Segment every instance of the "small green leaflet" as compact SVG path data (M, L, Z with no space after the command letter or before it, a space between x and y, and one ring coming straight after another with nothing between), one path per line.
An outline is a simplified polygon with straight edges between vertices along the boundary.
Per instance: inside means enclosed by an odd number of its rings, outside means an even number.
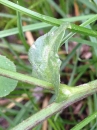
M58 53L58 50L60 46L65 33L66 28L69 26L69 23L65 23L63 24L59 27L55 27L51 29L48 33L38 38L35 42L31 47L28 54L30 63L31 63L32 67L32 76L39 79L52 83L55 88L56 98L57 101L59 91L60 81L60 68L61 62L57 53Z
M0 97L3 97L7 95L14 90L17 85L18 81L13 79L2 76L0 76ZM16 72L16 65L15 67L14 63L4 56L0 55L0 68L12 71Z

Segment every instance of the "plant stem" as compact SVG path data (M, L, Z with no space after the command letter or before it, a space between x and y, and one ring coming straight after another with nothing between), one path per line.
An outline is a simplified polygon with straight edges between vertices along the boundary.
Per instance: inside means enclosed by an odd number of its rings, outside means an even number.
M73 91L72 95L68 97L65 101L59 103L55 103L55 102L49 105L45 108L35 114L18 125L11 130L16 130L20 129L21 130L28 130L35 127L37 125L42 122L46 119L48 118L54 114L60 111L74 103L94 93L97 91L97 80L96 80L94 81L93 81L89 83L84 84L79 87L75 88L72 88L76 91ZM68 88L67 89L68 91Z
M54 114L60 111L74 103L90 95L95 93L97 90L97 80L91 82L78 86L80 87L76 86L75 88L73 87L71 87L64 85L61 84L61 86L65 88L66 91L69 91L71 88L71 94L69 95L68 96L65 101L57 103L55 103L55 102L51 104L47 107L43 109L37 113L21 123L19 125L12 129L13 130L19 130L17 129L23 130L27 130L34 127L38 124L40 123ZM0 75L4 76L18 80L28 83L41 86L46 89L53 89L53 88L52 84L41 80L39 80L35 78L28 76L15 72L11 72L11 71L0 68Z
M34 84L35 85L40 86L46 89L53 89L53 85L51 83L37 79L33 77L22 74L15 72L14 72L0 68L0 75L14 79L25 82L30 84Z

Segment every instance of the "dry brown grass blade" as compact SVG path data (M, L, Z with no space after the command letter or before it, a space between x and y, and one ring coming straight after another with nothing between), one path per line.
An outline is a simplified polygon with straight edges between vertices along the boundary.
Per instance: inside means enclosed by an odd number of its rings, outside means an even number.
M27 39L27 43L31 46L34 42L34 38L31 32L30 31L26 31L25 34L25 35ZM28 24L25 22L23 22L24 27L26 25Z
M79 14L79 8L77 2L75 0L74 4L75 14L75 16L79 16L80 12Z
M48 104L49 99L50 98L46 97L43 102L42 108L45 108ZM46 119L43 123L42 130L47 130L47 126L48 126L47 120Z
M20 103L18 102L22 102L26 97L27 100L27 95L25 94L23 94L22 97L17 97L19 98L14 99L14 101ZM15 107L16 104L13 102L11 103L9 103L6 107L7 109L11 109L11 108ZM2 111L5 112L6 112L6 110Z

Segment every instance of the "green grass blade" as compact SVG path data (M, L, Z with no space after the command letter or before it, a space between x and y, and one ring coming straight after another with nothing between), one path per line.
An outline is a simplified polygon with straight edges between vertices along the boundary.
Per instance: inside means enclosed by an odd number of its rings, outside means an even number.
M4 113L0 110L0 116L4 118L9 122L12 127L14 126L14 122Z
M19 11L26 14L27 15L28 15L33 18L43 21L47 23L51 23L50 24L58 26L64 22L61 20L59 20L55 18L43 15L30 10L23 7L19 5L15 4L14 3L7 0L3 1L4 0L0 0L0 3L4 4L4 5L9 7L17 11ZM73 31L86 34L86 35L97 36L97 32L92 30L90 30L86 28L81 27L73 24L69 24L71 25L67 27Z
M76 25L74 24L70 24L70 30L74 32L77 32L83 34L92 36L96 36L97 38L97 31L93 31L92 29L84 28L81 26Z
M26 50L28 51L28 47L29 48L24 36L22 28L22 22L21 17L19 12L17 10L17 25L19 30L19 34L20 38L23 43Z
M17 18L15 17L9 21L6 25L4 29L5 30L9 28L11 26L12 26L13 23L16 22Z
M28 31L33 31L44 28L49 27L53 26L52 25L45 23L38 23L34 24L28 25L21 27L23 28L23 32L27 31L30 30ZM97 18L95 15L89 15L85 16L80 16L71 18L61 19L65 22L69 21L72 22L82 20L88 19L88 18L92 16L93 21L87 20L87 24L88 24L96 20ZM19 33L18 28L12 28L14 29L3 30L5 31L0 31L0 38L12 35ZM22 18L22 20L28 19L26 18ZM9 18L10 17L11 19L10 15L7 14ZM7 16L3 14L0 16L4 15L2 16ZM12 18L15 17L17 16L12 16ZM91 22L88 22L89 21Z
M37 23L35 24L34 24L23 26L23 32L25 32L29 30L29 31L33 31L47 27L51 27L51 25L50 24L42 23ZM0 38L1 38L12 35L19 33L19 32L18 28L12 28L14 29L3 30L5 31L0 31Z
M77 67L78 59L79 54L77 54L76 59L74 65L73 70L70 77L68 85L71 86L72 86L72 82L74 79L74 75L75 77Z
M74 22L77 21L88 19L91 17L94 17L96 15L94 14L90 14L88 15L87 15L83 16L85 15L79 16L78 16L67 18L61 19L64 21ZM17 16L15 15L4 13L0 13L0 17L7 18L13 18ZM22 20L30 22L32 22L32 19L30 18L22 17Z
M90 41L86 40L85 40L81 38L79 38L73 37L68 40L70 41L78 42L79 43L89 45L87 46L97 47L97 43L95 42Z
M0 48L3 48L8 49L12 48L11 49L10 51L13 50L15 52L15 51L19 53L23 52L21 53L26 54L28 53L26 52L24 47L21 45L10 43L10 46L11 47L9 48L8 43L7 44L4 38L1 43L0 41ZM14 53L14 54L15 54L16 53Z
M8 7L13 9L14 10L18 11L27 15L33 18L43 21L47 23L50 23L54 25L58 25L57 26L61 24L62 23L64 23L62 21L55 18L54 18L40 14L36 12L30 10L21 6L7 0L0 0L0 3Z
M97 9L90 1L86 0L77 0L79 1L83 4L85 5L92 10L97 13Z
M32 9L36 7L40 4L46 0L38 0L40 1L36 1L28 8L31 9Z
M96 112L89 116L79 123L74 127L70 130L79 130L83 128L84 127L94 119L97 118L97 110Z
M51 125L54 130L58 130L55 124L52 120L53 119L48 119L48 121L50 125L50 127Z
M97 21L97 15L94 16L86 21L79 26L86 26L95 21L96 19ZM64 38L62 42L62 44L67 40L71 38L75 33L72 32L70 33L66 36Z
M67 5L65 3L67 2L63 0L59 0L61 9L65 12L66 12L66 8L63 7Z
M4 13L0 13L0 17L7 18L15 18L17 16L15 15ZM30 22L34 21L30 18L22 17L22 20L29 22ZM86 17L87 20L88 16L88 14ZM93 16L92 13L91 16ZM84 18L83 16L82 18Z
M26 111L30 110L28 109L31 105L31 102L30 101L26 103L22 109L21 107L21 109L16 116L14 120L15 125L19 123L22 119L23 115L26 115L24 114L28 112Z
M96 123L93 125L92 126L90 130L96 130L97 126L97 123ZM96 128L95 129L95 127L96 127Z
M66 17L65 13L64 13L58 5L52 0L47 0L50 5L54 7L54 8L62 17Z
M66 58L62 63L60 70L62 71L68 63L71 58L73 57L76 52L76 51L81 45L82 44L78 44L72 51Z

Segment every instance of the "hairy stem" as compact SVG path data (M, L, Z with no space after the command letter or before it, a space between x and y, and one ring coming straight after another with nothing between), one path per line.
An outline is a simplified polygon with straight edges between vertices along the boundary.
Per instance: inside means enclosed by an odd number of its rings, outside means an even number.
M53 89L54 88L52 84L48 82L43 81L30 76L22 74L15 72L14 72L0 68L0 75L14 79L25 82L31 84L37 85L42 87L46 89Z
M97 80L78 86L74 87L70 87L66 85L62 85L61 83L61 87L64 87L66 92L69 91L71 92L69 93L71 94L67 95L66 99L62 102L57 103L55 102L51 104L47 107L43 109L37 113L21 123L11 130L19 130L17 129L24 130L29 130L31 128L35 127L35 126L51 116L56 113L60 111L74 103L84 98L90 96L88 95L94 94L97 90ZM8 77L14 79L18 80L31 84L37 85L42 87L46 89L53 89L53 88L52 84L41 80L39 80L35 78L28 76L15 72L13 72L3 69L0 68L0 75Z
M74 103L94 93L97 91L97 80L94 81L90 82L91 83L84 84L76 88L72 88L76 91L74 92L73 92L71 96L68 97L65 101L58 103L55 102L49 105L45 108L33 115L18 125L11 130L19 130L17 129L24 130L28 130L35 127L37 125L42 122L46 119L50 117L54 114L60 111ZM68 91L68 88L67 89Z

